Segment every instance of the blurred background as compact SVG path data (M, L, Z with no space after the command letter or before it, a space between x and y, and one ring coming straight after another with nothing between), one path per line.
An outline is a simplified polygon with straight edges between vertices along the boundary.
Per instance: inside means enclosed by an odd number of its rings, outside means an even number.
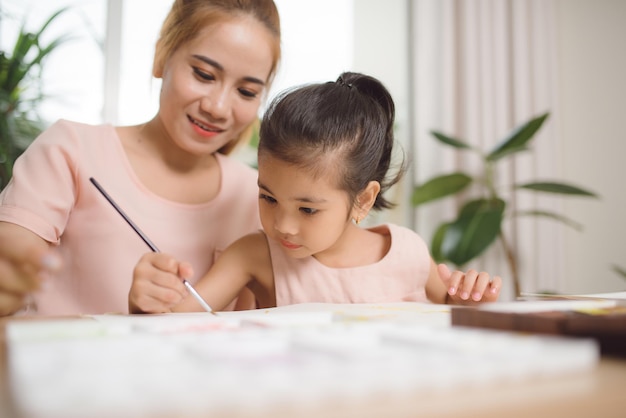
M523 292L594 293L626 290L626 224L622 217L626 208L626 195L622 182L626 177L626 140L622 123L626 109L626 56L622 47L626 36L626 2L617 0L276 0L282 22L283 62L268 98L287 87L303 83L333 80L343 71L360 71L377 77L390 89L397 106L396 134L410 168L403 182L389 193L398 206L394 210L370 216L369 224L390 221L411 227L430 244L441 223L452 221L468 196L480 194L479 182L445 199L416 207L412 199L415 187L438 175L461 171L481 178L484 174L479 154L446 145L436 140L430 131L438 131L485 151L493 150L516 127L540 115L550 113L525 151L501 160L494 166L495 182L507 204L507 213L535 212L534 216L506 217L501 229L515 262ZM159 81L150 77L154 43L172 0L0 0L0 49L10 55L21 27L36 31L57 9L70 7L47 27L44 40L67 34L71 37L47 56L40 72L43 97L36 110L45 124L61 118L91 123L131 124L145 122L157 112ZM503 276L509 297L513 297L511 260L499 239L465 265ZM592 191L597 197L570 196L513 189L509 186L531 181L559 181Z

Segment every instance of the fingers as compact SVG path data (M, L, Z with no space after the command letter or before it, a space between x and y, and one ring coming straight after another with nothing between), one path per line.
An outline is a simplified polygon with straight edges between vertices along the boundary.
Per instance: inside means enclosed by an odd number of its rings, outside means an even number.
M14 313L20 310L25 304L26 296L25 294L21 294L5 292L0 292L0 316L6 316Z
M440 266L439 270L443 281L448 285L448 293L452 298L453 301L464 302L480 302L495 301L498 299L502 284L502 280L498 275L491 278L489 274L485 272L478 272L475 270L470 270L466 272L456 271L450 273L449 280L446 282L445 276L442 275L442 271Z
M16 225L0 221L0 293L6 292L22 295L37 290L40 286L46 272L51 272L59 270L61 266L61 258L49 245L46 241L29 230Z
M134 313L156 313L171 312L172 308L182 301L189 294L178 274L180 270L189 277L194 273L188 263L180 263L170 256L162 253L149 253L142 257L133 271L133 281L129 294L129 312Z
M61 266L61 259L55 252L50 250L42 252L34 251L39 254L25 254L20 257L14 257L6 252L0 254L0 315L4 316L13 313L22 308L25 299L28 294L39 290L46 280L48 273L54 272L59 270Z

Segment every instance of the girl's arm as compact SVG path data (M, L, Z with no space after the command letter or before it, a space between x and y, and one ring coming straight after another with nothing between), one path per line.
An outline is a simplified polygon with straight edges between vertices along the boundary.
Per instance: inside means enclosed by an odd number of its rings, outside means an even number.
M232 244L219 256L212 268L193 286L214 311L222 310L239 294L241 290L254 280L258 286L250 286L258 292L271 288L273 292L273 277L267 242L263 234L257 233L245 236ZM151 253L144 255L134 270L133 281L129 295L129 312L134 313L152 313L204 311L199 304L187 290L182 282L182 278L190 279L194 274L192 267L187 262L179 262L169 255L161 253Z
M220 255L215 263L211 268L194 286L197 291L214 310L220 311L236 298L247 285L254 291L256 297L264 299L269 291L273 292L273 274L267 241L263 233L252 233L238 240L230 246ZM190 295L172 309L177 312L202 311L201 305Z
M484 302L492 302L498 300L502 285L502 279L498 276L490 277L489 273L483 272L478 273L476 270L468 270L467 272L457 271L451 272L445 264L441 264L437 266L432 259L429 277L426 286L426 293L429 300L435 303L441 303L468 304Z

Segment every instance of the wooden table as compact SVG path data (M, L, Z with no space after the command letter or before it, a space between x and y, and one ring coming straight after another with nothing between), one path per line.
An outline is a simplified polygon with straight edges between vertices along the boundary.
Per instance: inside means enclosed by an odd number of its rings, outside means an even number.
M288 408L269 411L250 411L236 416L243 417L302 417L306 418L333 417L425 417L562 417L626 417L626 359L616 358L602 358L596 368L589 372L555 378L504 385L468 388L451 396L449 391L445 393L415 393L393 396L377 397L350 403L341 401L300 409ZM8 321L24 319L0 319L0 418L31 418L17 412L11 396L11 389L8 377L5 326Z

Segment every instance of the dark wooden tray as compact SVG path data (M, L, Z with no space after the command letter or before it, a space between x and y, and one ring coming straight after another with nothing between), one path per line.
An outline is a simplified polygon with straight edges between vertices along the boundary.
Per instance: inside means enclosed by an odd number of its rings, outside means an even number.
M590 312L572 311L567 310L563 311L530 312L529 313L493 311L470 307L453 307L451 311L451 322L453 326L468 326L513 331L596 339L599 343L602 354L626 357L626 306L617 306L616 307L596 309Z

